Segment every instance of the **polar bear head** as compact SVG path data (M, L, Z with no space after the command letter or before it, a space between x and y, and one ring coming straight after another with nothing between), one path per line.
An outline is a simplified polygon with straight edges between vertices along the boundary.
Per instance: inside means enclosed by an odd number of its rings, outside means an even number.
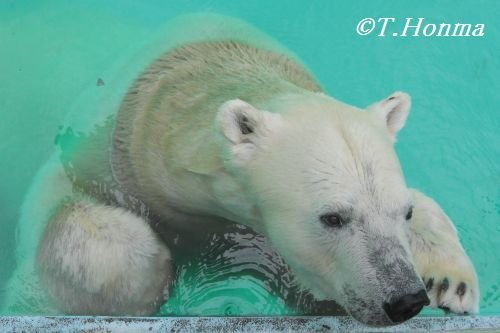
M258 229L265 234L296 275L299 285L310 290L319 299L331 299L339 303L354 317L364 323L372 325L391 325L408 319L419 312L428 302L424 286L414 267L407 232L412 212L412 198L393 147L398 131L404 126L410 107L410 97L406 94L398 92L364 110L341 103L325 95L316 93L279 96L267 105L268 112L241 100L232 100L222 104L216 122L223 138L225 150L224 163L248 191L262 220Z

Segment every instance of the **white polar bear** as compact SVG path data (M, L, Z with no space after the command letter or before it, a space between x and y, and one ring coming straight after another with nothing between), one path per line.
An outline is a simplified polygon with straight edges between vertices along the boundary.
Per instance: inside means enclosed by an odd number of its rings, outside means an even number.
M340 102L326 95L315 79L292 53L243 23L223 18L215 18L217 28L203 29L195 16L184 23L212 33L211 38L196 38L168 50L145 71L128 91L116 116L111 117L94 132L83 136L68 131L60 137L61 151L41 169L25 201L21 221L17 268L8 286L4 311L11 313L53 313L127 315L153 314L168 295L168 284L174 279L169 250L154 231L156 224L168 229L204 232L210 227L226 223L241 223L265 235L291 268L301 286L311 291L317 299L335 300L355 318L368 325L392 325L409 319L428 304L459 313L478 312L479 290L474 267L461 246L454 226L435 202L417 191L407 188L393 146L398 132L404 125L410 109L410 96L398 92L364 110Z

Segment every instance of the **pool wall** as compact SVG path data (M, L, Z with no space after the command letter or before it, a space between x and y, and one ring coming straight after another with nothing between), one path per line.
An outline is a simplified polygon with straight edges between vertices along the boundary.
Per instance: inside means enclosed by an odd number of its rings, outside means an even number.
M500 317L475 317L438 317L430 318L418 317L398 326L386 328L373 328L365 326L348 317L207 317L147 318L119 317L0 317L0 333L29 332L62 332L66 333L79 332L118 332L122 333L141 332L245 332L251 333L256 332L335 332L339 333L374 332L473 332L500 332Z

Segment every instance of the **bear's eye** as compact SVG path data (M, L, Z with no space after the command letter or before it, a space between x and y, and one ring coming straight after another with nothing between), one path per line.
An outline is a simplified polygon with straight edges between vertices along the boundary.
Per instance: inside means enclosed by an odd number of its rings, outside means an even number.
M411 219L412 217L413 206L412 208L411 206L407 213L405 218L406 218L407 221Z
M320 220L325 226L330 227L335 227L337 228L342 226L346 223L338 213L332 213L330 214L325 214L321 216L320 215Z

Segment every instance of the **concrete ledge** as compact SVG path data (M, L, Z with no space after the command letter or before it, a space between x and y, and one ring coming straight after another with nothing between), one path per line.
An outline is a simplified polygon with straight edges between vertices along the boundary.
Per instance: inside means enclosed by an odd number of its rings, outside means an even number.
M0 317L0 332L118 332L122 333L137 332L241 332L397 332L500 332L500 316L435 317L418 317L400 325L386 328L371 328L363 325L348 317L67 317L32 317Z

